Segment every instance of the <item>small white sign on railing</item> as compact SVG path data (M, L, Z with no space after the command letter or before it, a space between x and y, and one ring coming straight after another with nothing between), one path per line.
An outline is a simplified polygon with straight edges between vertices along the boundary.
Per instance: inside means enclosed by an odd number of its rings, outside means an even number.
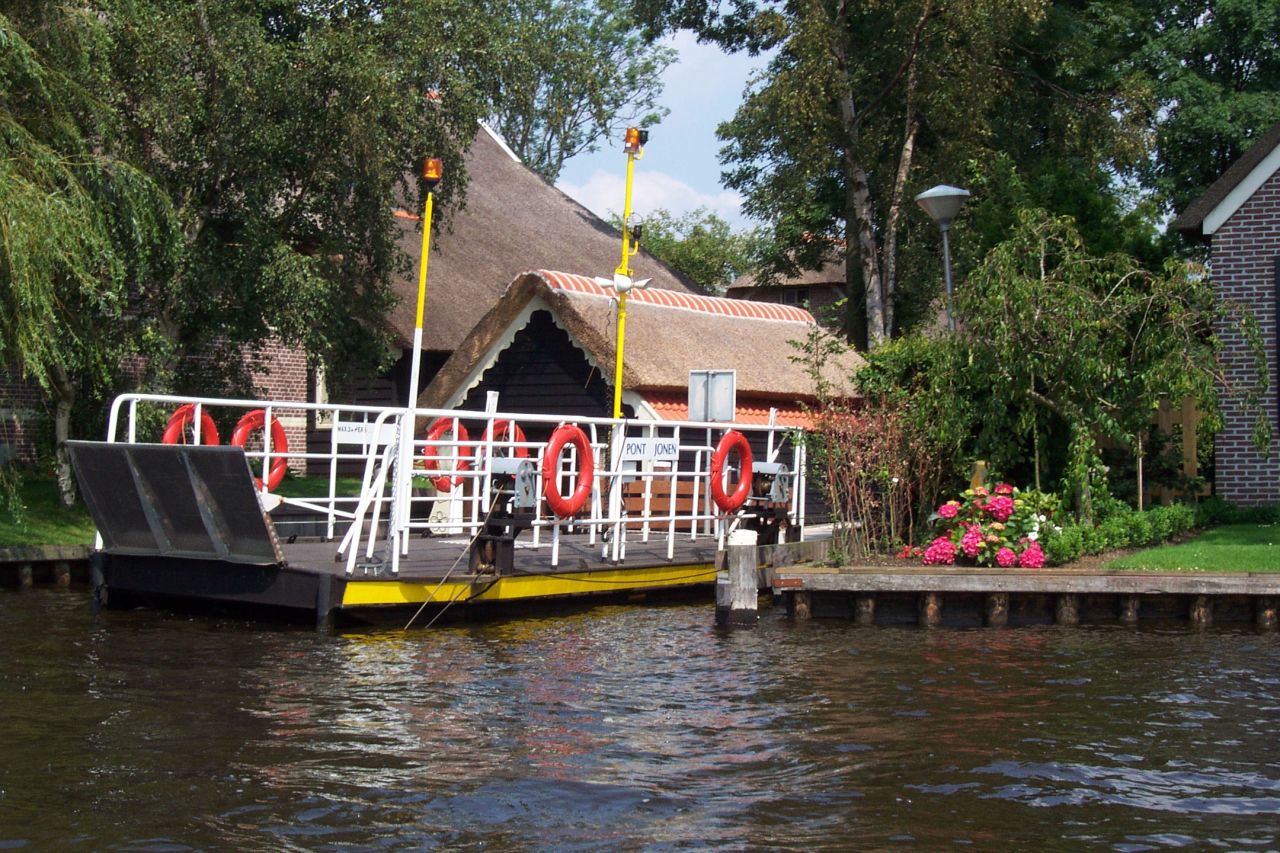
M673 438L631 437L624 440L622 454L622 461L638 461L671 462L678 461L679 453L679 442Z
M333 426L334 439L340 444L354 444L367 445L374 442L375 434L375 422L357 421L345 421L339 420ZM396 439L397 428L395 423L384 421L378 431L376 445L389 445L395 443Z

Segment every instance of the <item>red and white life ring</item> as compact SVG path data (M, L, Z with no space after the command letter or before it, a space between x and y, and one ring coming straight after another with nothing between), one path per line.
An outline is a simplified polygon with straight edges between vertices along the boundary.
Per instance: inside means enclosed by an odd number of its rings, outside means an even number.
M186 443L187 434L186 429L194 420L196 406L192 402L181 406L171 415L162 438L162 444L173 444ZM207 408L202 408L200 418L200 444L205 445L218 445L220 441L216 426Z
M426 444L423 451L423 457L420 463L422 468L429 471L438 470L439 464L435 458L438 454L436 445L445 434L454 431L455 420L451 418L439 418L430 425L425 436ZM462 478L459 473L451 477L443 474L430 479L437 491L444 492L461 484ZM465 442L469 440L469 433L459 421L454 438L456 442ZM457 471L461 472L471 469L470 459L459 456L456 462Z
M735 430L728 430L721 439L712 455L710 474L710 492L713 499L722 512L731 513L738 509L745 501L750 491L752 478L753 457L748 441L741 433ZM726 494L723 482L723 475L726 458L735 448L738 452L740 460L740 468L738 484L732 494Z
M582 429L573 424L560 424L552 434L543 452L542 463L543 492L550 510L559 518L570 518L579 511L589 496L594 476L594 463L589 439ZM572 444L578 455L578 479L574 489L567 497L561 494L559 488L559 467L561 454L567 444Z
M271 420L271 455L273 460L267 478L266 487L268 491L275 489L283 479L287 470L287 459L288 443L284 429L277 418L273 416ZM243 448L247 444L249 436L253 431L264 427L265 419L265 409L256 409L248 412L236 423L230 444ZM255 489L260 491L263 486L262 480L254 477Z
M492 441L496 441L503 438L509 438L512 442L521 443L526 442L526 437L519 425L514 422L503 419L499 419L491 422L484 432L481 445L477 447L475 455L479 460L485 452L485 448ZM528 448L521 444L517 444L512 449L514 458L528 458Z

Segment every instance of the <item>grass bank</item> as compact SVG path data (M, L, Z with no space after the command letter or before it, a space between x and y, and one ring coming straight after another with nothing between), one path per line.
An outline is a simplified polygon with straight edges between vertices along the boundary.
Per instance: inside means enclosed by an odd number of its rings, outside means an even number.
M1140 550L1107 563L1106 569L1173 572L1280 572L1280 525L1233 524L1208 529L1189 541Z

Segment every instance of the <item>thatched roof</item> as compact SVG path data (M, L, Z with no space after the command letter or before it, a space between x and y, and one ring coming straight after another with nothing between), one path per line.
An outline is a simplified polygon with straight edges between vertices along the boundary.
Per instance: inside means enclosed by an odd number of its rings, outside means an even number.
M726 294L734 298L750 298L750 290L756 287L777 287L781 288L796 287L830 286L842 289L846 286L846 264L843 256L834 256L817 269L800 270L796 275L763 280L754 273L745 274L734 281L726 290Z
M790 402L814 397L813 381L793 358L800 353L790 342L803 341L818 327L810 313L795 307L649 289L632 292L628 299L623 386L637 393L685 391L691 369L735 369L736 373L739 397ZM419 397L419 406L452 407L474 386L536 309L547 309L589 360L611 379L613 374L617 304L612 290L585 276L541 270L519 275ZM855 352L824 364L824 376L842 393L853 395L849 377L865 363Z
M453 212L448 229L432 234L424 317L424 350L449 351L457 349L475 325L501 299L508 283L522 271L544 267L578 269L594 275L611 276L620 261L621 233L524 166L488 128L480 128L464 162L470 179L463 208ZM387 320L403 345L413 340L422 234L419 222L400 213L396 220L401 230L400 247L413 261L411 272L392 283L400 301ZM694 289L673 270L642 250L631 262L634 278L652 278L652 287L690 293Z
M1205 239L1246 200L1259 185L1273 174L1280 165L1280 123L1277 123L1259 138L1199 197L1172 223L1171 228L1193 239ZM1214 216L1214 211L1225 204L1226 208ZM1259 172L1260 166L1265 173Z

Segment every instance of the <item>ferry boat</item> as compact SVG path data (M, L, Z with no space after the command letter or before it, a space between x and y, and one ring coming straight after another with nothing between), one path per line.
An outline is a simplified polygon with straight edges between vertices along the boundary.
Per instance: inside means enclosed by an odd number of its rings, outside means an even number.
M114 400L105 442L68 441L73 467L99 535L91 563L96 602L111 608L142 604L234 606L325 626L391 615L419 625L497 607L511 612L534 604L587 597L633 597L710 587L716 580L716 556L733 530L754 529L760 542L802 540L805 532L804 445L794 427L735 423L550 416L499 411L494 399L486 412L129 394ZM301 451L287 448L281 419L326 422L329 446ZM320 495L282 496L279 490L290 463L328 476ZM218 422L235 424L230 443L219 442Z

